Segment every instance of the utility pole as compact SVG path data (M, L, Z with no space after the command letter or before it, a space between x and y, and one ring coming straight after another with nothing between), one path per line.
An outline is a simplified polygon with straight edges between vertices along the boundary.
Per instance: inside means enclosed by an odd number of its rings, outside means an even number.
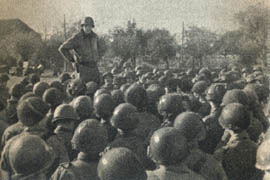
M63 26L64 30L64 40L65 42L67 38L66 35L66 24L65 13L64 15L64 22ZM67 70L67 63L65 59L64 64L64 72L68 71Z
M184 46L185 32L184 22L183 20L182 27L182 40L181 53L181 62L185 61L184 60Z

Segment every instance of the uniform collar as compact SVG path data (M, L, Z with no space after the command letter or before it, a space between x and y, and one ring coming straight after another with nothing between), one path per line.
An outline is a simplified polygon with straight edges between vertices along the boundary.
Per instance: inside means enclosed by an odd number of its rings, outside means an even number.
M98 161L100 157L99 156L98 154L95 155L91 154L87 154L83 152L80 152L77 157L77 159L85 162L89 162Z

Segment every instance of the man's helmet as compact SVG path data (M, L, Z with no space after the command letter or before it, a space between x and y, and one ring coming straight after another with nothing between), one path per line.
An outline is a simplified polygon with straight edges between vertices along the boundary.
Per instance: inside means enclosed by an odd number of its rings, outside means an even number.
M198 74L202 74L206 75L206 76L209 80L211 77L211 72L208 68L204 67L205 68L201 68L199 72L198 73Z
M122 148L114 148L105 153L100 160L97 169L98 173L98 177L102 180L125 180L123 179L130 180L144 180L148 179L143 166L136 155L130 150L126 148L120 147Z
M95 97L94 102L94 107L96 115L101 118L106 119L110 118L113 112L115 105L113 100L111 96L112 95L104 94L100 94L100 95Z
M135 83L134 82L125 92L125 101L133 105L139 110L141 110L147 106L147 94L145 89L141 86Z
M120 105L118 104L124 103L124 96L123 92L119 89L115 90L114 90L111 92L112 98L114 102L115 106Z
M168 93L170 94L166 94L161 97L158 104L158 111L160 115L167 116L176 116L180 113L183 112L182 96L178 94L172 93Z
M95 93L94 95L94 99L98 96L102 94L106 94L111 95L109 90L105 89L98 89Z
M202 93L203 95L208 86L208 83L205 81L199 81L195 83L192 88L192 92L194 92L201 95Z
M227 104L234 103L239 103L243 105L248 105L248 98L247 96L242 90L238 89L235 89L227 91L223 97L221 106L226 106Z
M206 95L206 99L209 101L211 101L217 103L221 103L222 101L222 99L226 91L226 89L225 84L217 83L213 84L208 88Z
M72 121L78 120L78 116L74 109L71 105L65 104L61 104L63 105L59 105L55 110L53 117L52 123L56 123L57 121L66 120L74 120Z
M43 94L46 90L46 89L50 88L49 87L48 83L44 82L40 82L36 83L33 87L33 93L37 96L41 97L42 99Z
M11 94L10 92L11 96L12 96L19 99L24 93L24 86L21 84L14 84L11 88Z
M111 124L116 128L124 130L132 130L136 128L139 122L137 114L137 110L136 107L131 104L127 103L122 103L115 108L111 119Z
M75 96L85 95L86 91L86 86L83 82L83 81L79 79L75 79L73 80L68 84L67 88L67 92L70 96L77 97Z
M49 104L52 108L56 108L58 105L62 104L63 100L64 100L63 93L59 90L55 88L50 88L46 90L43 95L43 101Z
M92 154L97 155L104 150L104 149L107 145L108 136L107 133L106 128L99 123L100 122L95 119L87 119L85 120L79 124L75 131L71 141L74 148L79 151L88 154Z
M269 170L270 170L270 150L269 152L270 145L270 141L268 140L265 141L258 147L257 152L257 157L256 168L257 168L264 171Z
M257 95L255 91L247 86L247 87L244 88L243 91L247 96L248 97L247 101L248 99L248 106L253 109L254 108L259 105L259 100Z
M94 29L95 26L94 21L92 17L88 16L89 17L85 17L81 22L81 26L88 25L92 26Z
M30 97L25 99L18 104L17 110L17 114L19 121L21 121L23 125L28 126L32 126L39 122L40 120L44 118L47 113L49 109L49 106L45 103L40 98L36 97Z
M71 78L70 74L69 74L65 72L61 74L59 78L61 83L63 83L68 80L71 79Z
M152 160L156 162L158 164L165 165L165 166L177 164L183 160L188 154L187 140L175 129L171 127L166 127L158 130L154 132L151 138L149 147L148 152L148 154Z
M55 88L62 92L64 92L64 87L62 83L59 81L55 80L49 83L49 84L51 88Z
M190 142L196 138L199 141L203 140L205 138L206 134L206 130L201 118L199 114L192 112L184 112L179 115L176 118L174 122L174 128L178 129L179 132L186 138L188 142Z
M93 103L90 97L86 96L79 96L73 100L71 104L74 109L79 117L81 121L82 120L83 120L91 117L94 109L93 107Z
M147 91L148 102L148 106L151 110L151 112L157 112L157 103L159 100L161 96L165 94L165 92L164 88L161 87L157 84L153 84L149 86L146 91Z
M235 131L237 131L239 132L248 128L250 124L250 117L246 107L241 104L237 103L229 103L231 104L227 104L222 110L222 112L219 118L219 122L222 127Z
M8 152L9 164L10 162L11 167L14 172L15 176L29 176L35 173L40 172L46 172L46 170L50 168L53 163L55 159L55 155L53 149L47 145L45 141L40 138L39 136L27 134L24 134L14 137L12 141L8 141L8 142L5 147L4 151Z

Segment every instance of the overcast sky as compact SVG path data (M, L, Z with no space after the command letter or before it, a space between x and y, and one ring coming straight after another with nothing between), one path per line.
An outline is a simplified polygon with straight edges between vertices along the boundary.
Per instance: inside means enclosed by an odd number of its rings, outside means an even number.
M260 2L266 6L270 7L270 0L0 0L0 18L19 18L25 22L31 27L41 33L43 33L46 25L48 32L52 32L55 27L59 27L63 24L64 14L66 15L66 20L68 24L77 21L85 16L92 16L96 22L96 32L100 33L104 33L116 26L125 26L128 20L136 19L137 25L145 29L158 27L167 29L173 33L180 33L182 29L182 22L184 21L186 25L194 25L203 26L212 30L220 32L234 28L236 26L232 21L233 14L248 7L250 5Z

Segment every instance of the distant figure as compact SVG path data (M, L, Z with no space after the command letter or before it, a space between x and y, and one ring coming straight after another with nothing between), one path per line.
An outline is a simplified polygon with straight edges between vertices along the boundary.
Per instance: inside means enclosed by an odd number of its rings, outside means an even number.
M94 24L94 20L90 17L85 17L81 24L81 31L76 34L65 42L60 46L59 51L65 59L66 59L73 63L80 78L80 79L86 83L90 81L93 81L99 84L100 78L99 70L97 64L97 63L99 59L99 55L98 50L99 50L98 43L98 36L91 30L95 27ZM75 52L72 55L71 51Z

